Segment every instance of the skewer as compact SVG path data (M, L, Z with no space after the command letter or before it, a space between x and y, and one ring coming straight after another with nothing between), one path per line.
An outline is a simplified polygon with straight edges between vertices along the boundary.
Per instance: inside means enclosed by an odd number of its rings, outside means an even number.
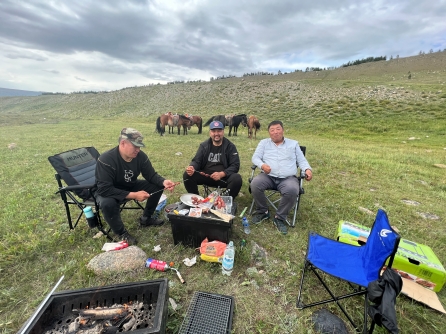
M152 195L165 190L169 188L164 188L162 189L161 189L152 193L149 194L149 196L153 196ZM186 180L179 181L174 183L173 187L174 187L182 183L183 182L187 181L189 179L184 179Z
M194 170L194 172L198 173L203 176L208 177L210 177L210 175L205 173L201 171ZM220 181L227 184L227 182L221 179L219 181L215 181L218 182Z

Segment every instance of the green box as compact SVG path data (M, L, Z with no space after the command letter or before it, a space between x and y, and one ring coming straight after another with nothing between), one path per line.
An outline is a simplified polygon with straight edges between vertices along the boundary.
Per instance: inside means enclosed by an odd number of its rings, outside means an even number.
M405 239L401 239L392 267L394 269L400 273L402 277L412 280L423 286L436 292L441 290L446 281L446 271L430 247L410 241ZM370 228L360 225L341 220L339 223L336 239L339 241L357 246L364 244L361 240L366 239L370 232Z

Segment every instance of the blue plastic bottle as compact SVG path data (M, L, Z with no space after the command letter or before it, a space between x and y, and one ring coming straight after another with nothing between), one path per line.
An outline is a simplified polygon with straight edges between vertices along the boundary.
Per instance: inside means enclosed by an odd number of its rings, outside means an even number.
M232 272L234 263L235 253L235 249L233 243L233 241L230 241L226 248L224 252L222 264L222 274L225 275L230 276Z

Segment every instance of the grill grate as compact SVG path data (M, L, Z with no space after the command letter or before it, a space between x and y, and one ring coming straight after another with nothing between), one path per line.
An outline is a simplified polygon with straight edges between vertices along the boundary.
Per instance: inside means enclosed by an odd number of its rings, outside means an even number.
M211 333L216 334L225 334L230 333L232 325L232 320L234 301L233 297L197 291L194 295L185 318L180 329L179 334L207 334Z

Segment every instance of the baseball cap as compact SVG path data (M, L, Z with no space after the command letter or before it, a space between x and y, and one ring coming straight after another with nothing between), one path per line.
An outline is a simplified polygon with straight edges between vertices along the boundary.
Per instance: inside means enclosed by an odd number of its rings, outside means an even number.
M144 138L140 132L133 128L124 128L121 130L121 134L120 138L129 140L133 145L140 147L145 147L145 146L142 142Z
M214 121L210 123L210 130L217 129L224 129L224 125L219 121Z

